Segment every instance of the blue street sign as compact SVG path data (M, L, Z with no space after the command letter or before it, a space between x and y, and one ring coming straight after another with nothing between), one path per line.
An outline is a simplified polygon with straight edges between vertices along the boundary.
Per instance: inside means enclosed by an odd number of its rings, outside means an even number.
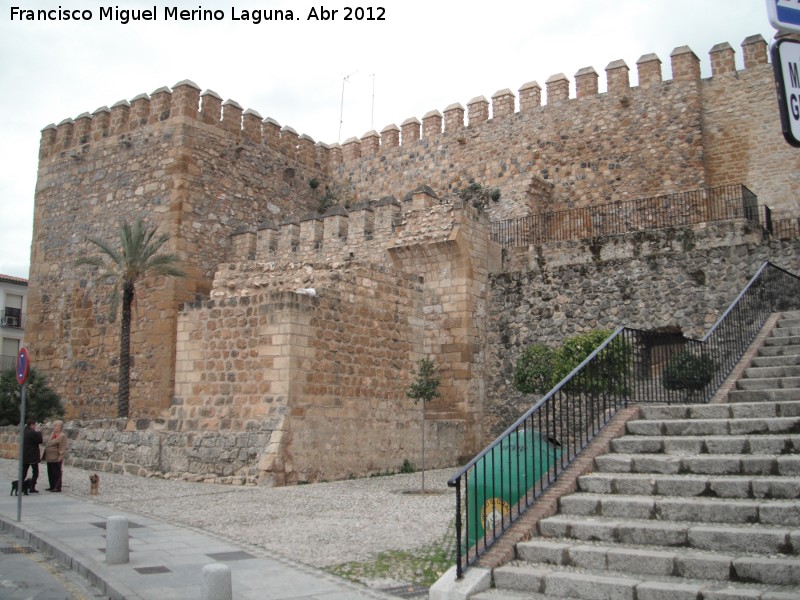
M19 384L22 385L27 381L30 366L28 353L26 348L22 348L19 352L16 364L16 378Z
M800 32L800 0L767 0L767 11L769 20L774 28L781 31Z

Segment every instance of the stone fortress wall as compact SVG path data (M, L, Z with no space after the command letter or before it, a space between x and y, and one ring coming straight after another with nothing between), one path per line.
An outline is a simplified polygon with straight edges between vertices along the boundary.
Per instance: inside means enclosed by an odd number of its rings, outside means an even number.
M43 129L36 197L27 337L32 363L44 371L67 405L74 462L97 468L235 482L290 483L396 470L406 458L419 465L420 411L403 393L418 357L434 357L442 375L442 395L427 410L426 459L428 466L454 465L477 449L525 405L508 390L508 372L523 344L542 339L555 344L568 335L610 323L699 331L736 295L731 293L764 257L778 256L786 268L797 270L797 241L765 241L745 223L680 228L643 237L638 232L612 240L584 240L503 250L489 238L490 221L734 183L744 184L775 210L798 216L800 156L782 141L766 42L758 35L743 42L744 69L737 69L730 44L711 49L712 77L701 80L699 59L688 47L677 48L670 57L672 80L663 80L660 58L647 54L637 62L638 86L630 86L628 66L617 60L606 67L607 92L598 93L598 74L590 67L575 74L575 97L562 73L546 80L546 105L536 81L520 87L518 101L509 90L426 114L337 145L325 145L187 81ZM108 322L106 295L92 273L72 266L79 253L90 251L86 236L112 240L119 221L140 217L171 235L170 249L180 256L190 276L184 280L154 281L139 299L134 320L131 420L114 421L118 324ZM480 211L456 195L472 180L501 190L501 200ZM708 254L739 257L730 268L698 276ZM315 212L326 189L339 199L323 216ZM668 311L656 305L665 288L676 292Z
M576 72L573 85L562 72L547 79L544 89L535 81L522 85L516 95L507 88L494 93L488 101L483 95L468 101L466 110L460 103L426 114L422 119L408 118L399 129L395 124L332 148L334 171L357 198L395 194L409 181L426 183L441 193L464 187L471 180L503 189L503 199L491 209L493 220L633 199L732 183L743 183L776 211L796 211L800 206L795 172L799 161L793 149L774 136L781 130L775 104L773 77L767 54L767 43L759 36L751 36L741 43L743 68L737 69L734 49L727 43L716 44L710 53L712 77L700 78L700 60L689 47L677 47L669 58L673 79L664 79L662 61L654 54L643 55L636 63L638 86L630 86L630 70L624 61L612 61L605 69L607 92L598 93L598 74L591 66Z

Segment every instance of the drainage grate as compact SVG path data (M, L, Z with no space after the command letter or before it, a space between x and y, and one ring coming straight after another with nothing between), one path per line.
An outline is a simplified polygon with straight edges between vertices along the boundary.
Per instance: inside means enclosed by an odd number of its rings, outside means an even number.
M0 547L0 554L30 554L36 552L35 548L27 547L13 546L15 547Z
M143 575L170 573L172 571L166 567L162 566L154 566L152 567L145 567L135 568L134 570Z
M405 585L388 588L381 588L380 591L388 594L407 599L426 598L428 597L429 589L426 587L414 584Z
M214 560L221 561L228 561L243 560L255 558L255 556L243 551L233 551L229 552L211 553L206 555Z

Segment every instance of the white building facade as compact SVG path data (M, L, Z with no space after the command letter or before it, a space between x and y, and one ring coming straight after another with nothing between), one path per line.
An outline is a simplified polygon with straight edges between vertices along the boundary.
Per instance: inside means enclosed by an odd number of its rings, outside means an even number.
M0 370L6 370L15 368L16 358L23 343L25 317L27 306L28 280L11 276L0 274Z

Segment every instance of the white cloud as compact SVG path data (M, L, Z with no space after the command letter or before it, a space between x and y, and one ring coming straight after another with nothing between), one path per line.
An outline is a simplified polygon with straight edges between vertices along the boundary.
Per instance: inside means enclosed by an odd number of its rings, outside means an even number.
M10 2L0 2L0 134L2 138L0 180L0 273L25 277L28 271L39 132L46 125L189 78L206 88L322 142L337 142L342 111L341 140L416 116L482 95L488 98L503 87L515 90L532 79L543 85L551 74L563 72L572 80L577 69L592 65L604 81L604 67L613 60L625 59L635 84L636 59L654 51L662 60L665 78L669 78L669 54L675 47L689 45L702 61L704 77L709 75L707 51L716 43L728 41L740 55L740 42L749 35L762 34L768 42L773 35L762 0L611 0L599 4L566 0L557 3L461 0L383 0L371 6L384 5L386 21L345 22L341 20L344 3L323 4L339 10L338 20L250 23L229 21L229 9L291 9L303 19L314 4L288 0L209 2L181 0L121 0L113 5L129 9L167 6L219 8L226 10L226 22L143 22L124 25L96 20L102 0L16 1L23 8L76 8L93 10L96 19L87 23L65 22L38 23L10 21ZM342 104L343 77L352 74L345 84Z

